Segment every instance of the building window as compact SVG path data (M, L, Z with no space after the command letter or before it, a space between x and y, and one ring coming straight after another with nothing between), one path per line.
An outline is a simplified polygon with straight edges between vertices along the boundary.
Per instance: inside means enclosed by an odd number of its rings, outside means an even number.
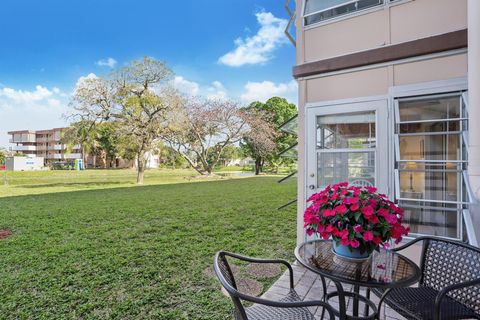
M384 0L356 0L352 1L340 0L306 0L304 8L304 25L306 26L355 12L381 5L384 3Z
M467 203L465 177L467 162L466 142L467 122L468 116L465 109L462 92L432 96L397 99L395 105L395 117L396 125L395 146L396 168L395 173L396 197L400 204L405 210L406 222L411 225L411 233L433 235L459 239L463 238L462 229L462 213L466 208Z
M376 142L376 135L375 112L359 112L346 114L326 115L317 117L317 147L317 187L319 188L332 184L347 181L354 184L371 185L375 185L375 164Z

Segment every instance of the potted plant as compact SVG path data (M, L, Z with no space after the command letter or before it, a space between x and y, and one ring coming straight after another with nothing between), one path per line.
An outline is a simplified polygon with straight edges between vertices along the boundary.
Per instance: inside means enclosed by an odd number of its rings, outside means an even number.
M333 249L336 254L343 257L359 259L365 259L381 245L388 247L390 239L394 239L395 243L399 243L404 235L408 235L409 227L402 226L403 210L387 199L386 195L378 193L376 188L372 187L349 186L346 181L335 185L328 186L320 192L313 194L307 201L311 203L304 212L304 226L308 235L317 234L326 240L332 237L333 243Z

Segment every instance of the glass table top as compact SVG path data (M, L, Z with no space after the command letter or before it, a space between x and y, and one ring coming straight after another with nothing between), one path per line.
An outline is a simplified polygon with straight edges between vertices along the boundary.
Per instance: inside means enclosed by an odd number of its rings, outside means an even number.
M319 240L315 240L304 243L295 249L295 255L300 264L314 272L321 275L334 280L346 283L368 287L379 287L386 288L403 287L411 285L419 281L421 273L419 267L409 259L398 253L388 250L382 249L378 252L374 251L368 260L361 262L354 262L337 256L333 251L331 241Z

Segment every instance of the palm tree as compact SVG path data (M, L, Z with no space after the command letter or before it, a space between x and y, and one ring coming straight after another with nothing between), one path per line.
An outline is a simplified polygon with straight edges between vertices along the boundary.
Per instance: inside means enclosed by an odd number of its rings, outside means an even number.
M93 166L95 169L96 163L96 156L100 150L100 145L98 139L98 131L94 123L90 121L83 120L72 124L68 129L64 131L62 139L62 143L66 144L66 151L70 153L74 146L75 145L80 145L82 154L83 161L86 168L87 162L87 157L90 153L93 157Z

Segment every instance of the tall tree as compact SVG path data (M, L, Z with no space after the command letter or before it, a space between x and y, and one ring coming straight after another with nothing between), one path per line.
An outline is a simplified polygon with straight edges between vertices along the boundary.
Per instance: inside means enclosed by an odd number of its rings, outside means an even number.
M107 163L110 167L115 167L115 161L119 153L119 140L116 130L117 132L116 123L110 123L106 122L99 125L97 129L98 133L98 140L99 146L105 158L105 167L107 167Z
M227 146L238 143L249 131L255 119L245 110L242 110L237 103L229 100L206 100L196 97L184 100L184 104L173 113L170 116L169 126L163 137L166 142L180 154L184 157L186 161L202 175L211 174L215 166L219 161L223 152Z
M0 165L6 164L5 163L6 156L4 151L0 149Z
M144 176L146 161L146 154L154 148L158 138L165 127L165 115L170 106L178 103L176 91L171 87L172 72L165 63L148 57L131 62L126 66L115 72L108 78L90 77L77 85L72 102L73 107L77 115L83 119L90 119L96 122L115 122L117 129L117 134L129 141L129 147L136 153L137 169L137 183L142 184L144 180Z
M99 145L98 140L98 133L96 130L95 123L91 121L86 120L82 120L72 124L64 131L61 139L62 143L66 145L67 152L71 152L74 148L75 145L80 145L81 150L83 159L84 165L87 166L87 159L88 155L93 155L93 167L95 167L95 156L98 152Z
M297 112L297 107L284 98L276 97L272 97L264 103L256 101L250 104L246 109L255 110L264 114L264 118L271 124L275 131L274 146L270 143L261 139L256 141L248 138L244 140L242 146L245 152L255 160L255 170L256 174L262 173L265 162L268 162L272 164L276 167L282 162L277 155L280 151L284 150L295 143L295 138L290 135L280 131L279 126L295 115Z

